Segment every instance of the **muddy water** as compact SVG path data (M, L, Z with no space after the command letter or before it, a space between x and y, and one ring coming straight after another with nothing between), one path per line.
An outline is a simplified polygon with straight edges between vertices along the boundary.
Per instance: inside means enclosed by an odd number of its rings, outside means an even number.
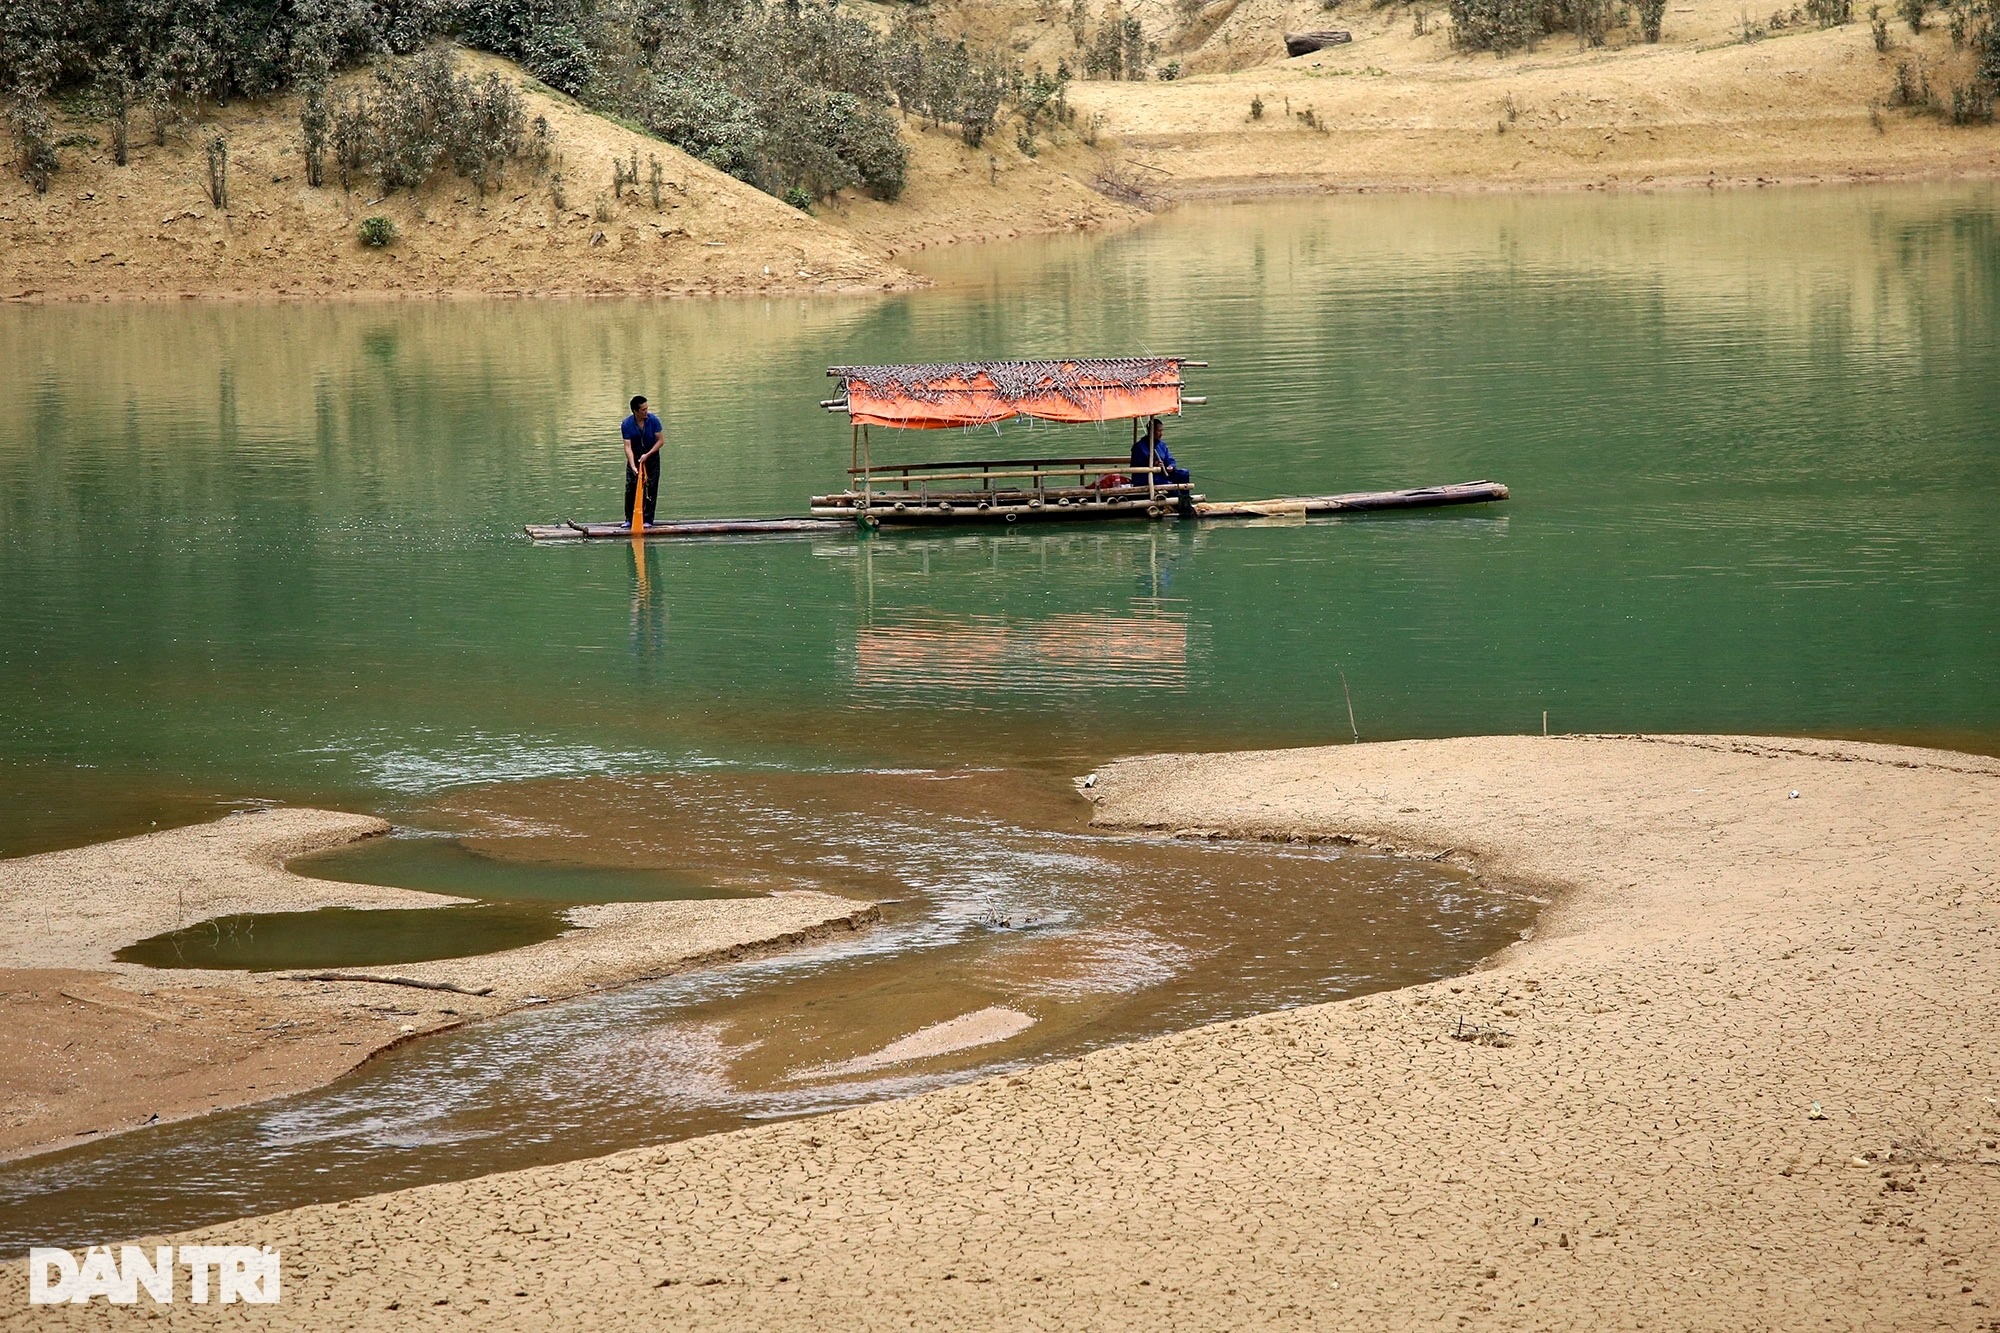
M295 859L286 866L296 874L338 882L383 885L492 900L574 904L625 901L654 901L746 896L752 891L676 866L613 866L560 857L529 859L487 854L457 837L429 835L407 829L397 836L373 838L325 853Z
M560 910L549 904L481 903L446 906L429 912L334 907L313 911L234 914L206 920L145 939L115 951L116 960L161 969L238 969L255 972L286 969L373 966L461 957L521 947L559 937L569 928Z
M707 970L588 1000L531 1009L399 1050L329 1088L0 1169L0 1252L32 1243L146 1233L396 1187L581 1156L883 1098L1194 1025L1433 978L1467 967L1518 936L1535 905L1481 888L1454 867L1321 848L1189 842L1089 834L1083 804L1056 779L1015 772L959 771L748 775L719 772L513 784L458 793L423 813L480 855L519 867L574 862L580 847L606 872L671 861L690 876L773 889L809 885L891 902L879 928L776 958ZM999 1041L868 1067L883 1047L948 1019L1000 1010Z

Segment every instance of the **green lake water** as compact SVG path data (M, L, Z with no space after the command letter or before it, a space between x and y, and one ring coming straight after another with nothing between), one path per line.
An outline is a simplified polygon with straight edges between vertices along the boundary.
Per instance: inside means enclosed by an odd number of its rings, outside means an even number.
M381 809L452 784L707 764L805 766L956 761L1076 764L1125 750L1345 739L1344 671L1364 738L1554 729L1840 733L2000 749L2000 429L2000 242L1992 187L1609 198L1357 199L1190 209L1125 235L967 249L933 262L939 289L893 297L741 302L59 307L0 311L0 852L79 842L244 802L303 799ZM522 522L613 515L622 474L614 427L630 392L651 393L668 429L668 514L789 514L839 479L849 448L843 422L818 408L833 362L1172 350L1212 362L1192 378L1207 396L1168 436L1210 495L1241 498L1495 478L1516 498L1488 509L1286 526L1160 526L650 545L530 546ZM877 455L1122 449L1121 430L1045 428L885 440Z
M1967 187L1611 197L1339 199L1186 209L1125 234L972 248L926 258L934 291L808 301L0 308L0 856L66 846L278 801L364 810L457 840L402 837L335 857L320 873L502 899L539 921L549 900L749 893L807 885L893 902L876 929L789 954L530 1011L408 1047L319 1092L116 1138L0 1170L0 1247L135 1234L823 1110L1199 1023L1448 975L1515 938L1533 906L1484 893L1449 866L1088 837L1066 780L1117 753L1349 740L1402 738L1551 729L1838 734L2000 752L2000 191ZM1304 522L1175 523L536 547L522 523L615 516L624 400L644 391L666 422L669 517L796 514L848 466L845 422L819 409L831 363L1139 351L1208 360L1169 442L1213 498L1255 498L1496 478L1515 498L1488 508ZM824 1072L912 1028L991 1004L1019 1007L1037 1024L1012 1042L857 1081ZM877 437L877 458L1118 452L1123 427ZM207 934L235 949L254 927L221 921Z

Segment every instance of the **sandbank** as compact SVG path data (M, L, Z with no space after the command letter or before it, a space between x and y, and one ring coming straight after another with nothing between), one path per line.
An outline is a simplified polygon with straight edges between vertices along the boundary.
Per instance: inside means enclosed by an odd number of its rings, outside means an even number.
M1882 745L1729 737L1501 737L1123 761L1090 782L1100 825L1199 836L1341 839L1453 859L1553 897L1531 939L1458 979L1186 1032L914 1098L799 1122L224 1224L192 1234L213 1243L271 1244L283 1251L285 1302L258 1320L291 1327L883 1328L1752 1327L1992 1329L2000 1315L2000 1031L1989 1015L2000 975L2000 760ZM0 1300L0 1321L42 1327L138 1318L105 1306L37 1310ZM220 1319L222 1308L181 1306L180 1322Z
M114 951L137 940L219 916L339 906L428 910L468 900L395 888L329 882L292 874L282 864L294 857L389 830L378 818L311 809L270 809L87 847L0 862L0 1019L17 1037L0 1056L0 1160L71 1145L83 1139L277 1096L324 1083L398 1042L543 1000L555 1000L803 941L832 929L857 929L877 915L873 906L835 895L793 891L760 898L595 904L568 911L575 930L538 944L466 958L337 970L341 976L419 981L297 981L284 972L161 970L115 960Z

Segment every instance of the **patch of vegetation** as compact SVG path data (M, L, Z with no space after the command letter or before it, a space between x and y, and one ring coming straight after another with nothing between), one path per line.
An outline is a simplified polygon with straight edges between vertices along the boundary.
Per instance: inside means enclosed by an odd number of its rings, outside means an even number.
M37 194L46 193L59 164L50 118L40 102L18 97L10 101L7 112L10 133L16 148L15 164L22 177Z
M1497 56L1536 45L1545 36L1561 32L1574 33L1580 50L1605 46L1611 31L1636 24L1640 38L1647 43L1660 42L1667 0L1534 0L1447 0L1452 45L1464 51L1493 51ZM1422 30L1429 30L1428 9L1420 4L1416 10ZM1851 0L1812 0L1812 3L1847 8Z
M220 132L210 136L205 143L205 150L209 196L214 207L225 210L228 205L227 181L228 151L226 138Z
M1643 40L1648 43L1657 43L1661 40L1663 19L1665 10L1665 0L1638 0L1638 12Z
M396 239L397 232L392 220L386 216L374 215L363 219L359 225L358 236L361 243L371 248L384 248Z
M1921 110L1934 109L1934 103L1928 68L1921 57L1900 59L1896 65L1890 99L1892 105Z
M498 184L507 163L529 154L525 104L519 90L492 72L477 80L459 71L448 51L434 50L379 65L369 89L351 93L329 109L322 90L309 88L300 113L310 182L321 173L315 160L331 138L343 189L357 172L372 165L383 190L421 187L442 169L472 181L480 194Z
M1084 69L1089 76L1100 79L1141 81L1147 78L1147 64L1158 54L1158 44L1146 40L1142 20L1115 12L1108 16L1088 41L1084 39L1082 25L1074 24L1072 30L1076 45L1082 56Z
M1545 32L1538 6L1529 0L1448 0L1447 8L1451 18L1453 45L1467 51L1489 50L1499 54L1524 47Z
M1953 124L1962 126L1977 123L1992 123L1994 116L1993 104L1994 94L1992 86L1983 79L1976 77L1966 83L1953 83L1950 96L1949 118Z
M1026 77L1012 61L935 32L921 10L905 10L885 32L844 11L836 0L6 0L0 7L0 91L24 176L45 181L58 167L41 125L49 97L62 89L91 89L114 126L114 155L124 160L130 111L139 110L160 146L211 104L298 87L301 145L310 184L374 167L387 188L415 186L445 167L487 189L518 147L520 115L489 88L455 85L421 52L452 39L517 60L536 80L600 113L657 135L780 198L796 188L816 199L854 184L890 200L904 188L908 164L895 113L955 127L968 145L979 146L1012 102L1033 134L1054 100L1054 123L1068 123L1060 92L1070 75ZM1136 21L1119 20L1114 33L1119 70L1141 78L1150 52ZM365 60L379 63L379 79L357 98L333 92L333 75Z

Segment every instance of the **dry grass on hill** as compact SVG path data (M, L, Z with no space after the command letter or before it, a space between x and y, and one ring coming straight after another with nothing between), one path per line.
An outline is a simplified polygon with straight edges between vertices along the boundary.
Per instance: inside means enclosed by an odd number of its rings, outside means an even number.
M1180 62L1181 79L1073 84L1074 126L1041 136L1032 158L1017 146L1018 121L1004 121L979 149L910 123L910 185L895 205L847 194L806 215L655 140L528 83L529 116L546 115L555 131L566 198L521 167L484 199L458 179L378 198L371 179L352 191L304 186L295 101L235 104L167 148L135 147L131 167L113 168L105 148L68 148L51 192L33 196L13 172L0 177L0 298L518 294L648 295L867 290L919 285L892 257L934 245L1126 224L1140 214L1130 204L1284 191L1605 188L2000 176L2000 130L1888 105L1899 61L1919 66L1939 99L1970 78L1974 52L1954 49L1940 19L1919 36L1895 20L1887 52L1877 52L1865 18L1831 30L1752 16L1737 0L1699 0L1669 7L1661 44L1640 44L1632 27L1614 28L1605 47L1584 50L1566 33L1505 57L1454 51L1439 6L1347 2L1325 10L1312 0L1217 0L1188 23L1170 0L1137 0L1126 8L1159 46L1154 63ZM1067 7L1050 0L940 1L935 21L1009 53L1028 67L1083 66ZM667 183L656 209L645 187L612 199L613 161L658 157ZM230 207L210 206L201 139L211 127L229 137ZM1354 41L1294 60L1282 56L1282 33L1308 27L1344 27ZM359 220L379 212L397 225L399 242L375 251L357 241ZM520 75L501 61L473 55L467 62ZM1767 32L1745 42L1745 20Z
M954 131L906 132L911 154L909 183L903 195L892 205L863 196L847 196L820 209L822 217L851 231L863 243L887 257L943 245L1126 225L1143 217L1144 211L1101 193L1095 185L1104 168L1104 156L1065 133L1061 146L1042 145L1032 160L1017 149L1012 132L992 135L978 150L966 147Z
M36 197L11 173L0 184L0 296L283 296L507 294L637 295L898 287L914 281L844 233L650 138L529 85L527 115L549 118L565 182L560 208L550 184L516 163L499 189L480 200L468 182L446 176L423 191L382 194L371 175L346 192L331 180L320 190L305 185L295 99L288 97L218 109L201 129L224 133L230 148L228 208L211 206L201 139L195 133L162 149L134 146L130 167L115 168L106 149L69 151L48 195ZM614 202L612 163L636 153L661 159L665 184L657 211L644 186ZM392 219L400 238L385 249L368 249L356 237L360 219L378 214ZM474 57L469 62L520 75L500 61Z
M1942 116L1888 106L1898 60L1921 61L1939 98L1970 77L1975 53L1954 48L1935 14L1920 37L1892 18L1888 53L1876 52L1862 4L1851 24L1823 31L1784 4L1785 27L1771 28L1774 1L1702 0L1668 5L1661 44L1642 44L1635 27L1613 28L1604 48L1584 49L1566 32L1504 57L1454 51L1442 3L1339 3L1327 8L1311 0L1218 0L1185 25L1170 0L1135 0L1124 8L1160 46L1152 64L1181 63L1178 81L1080 82L1070 95L1084 123L1097 116L1110 178L1154 199L1291 190L1542 188L1940 178L2000 175L2000 128L1950 125ZM1082 64L1063 5L1014 0L998 5L939 6L946 20L1013 37L1013 48L1028 65ZM1350 31L1354 41L1293 60L1283 56L1283 33L1323 27ZM1764 35L1744 42L1744 20Z

